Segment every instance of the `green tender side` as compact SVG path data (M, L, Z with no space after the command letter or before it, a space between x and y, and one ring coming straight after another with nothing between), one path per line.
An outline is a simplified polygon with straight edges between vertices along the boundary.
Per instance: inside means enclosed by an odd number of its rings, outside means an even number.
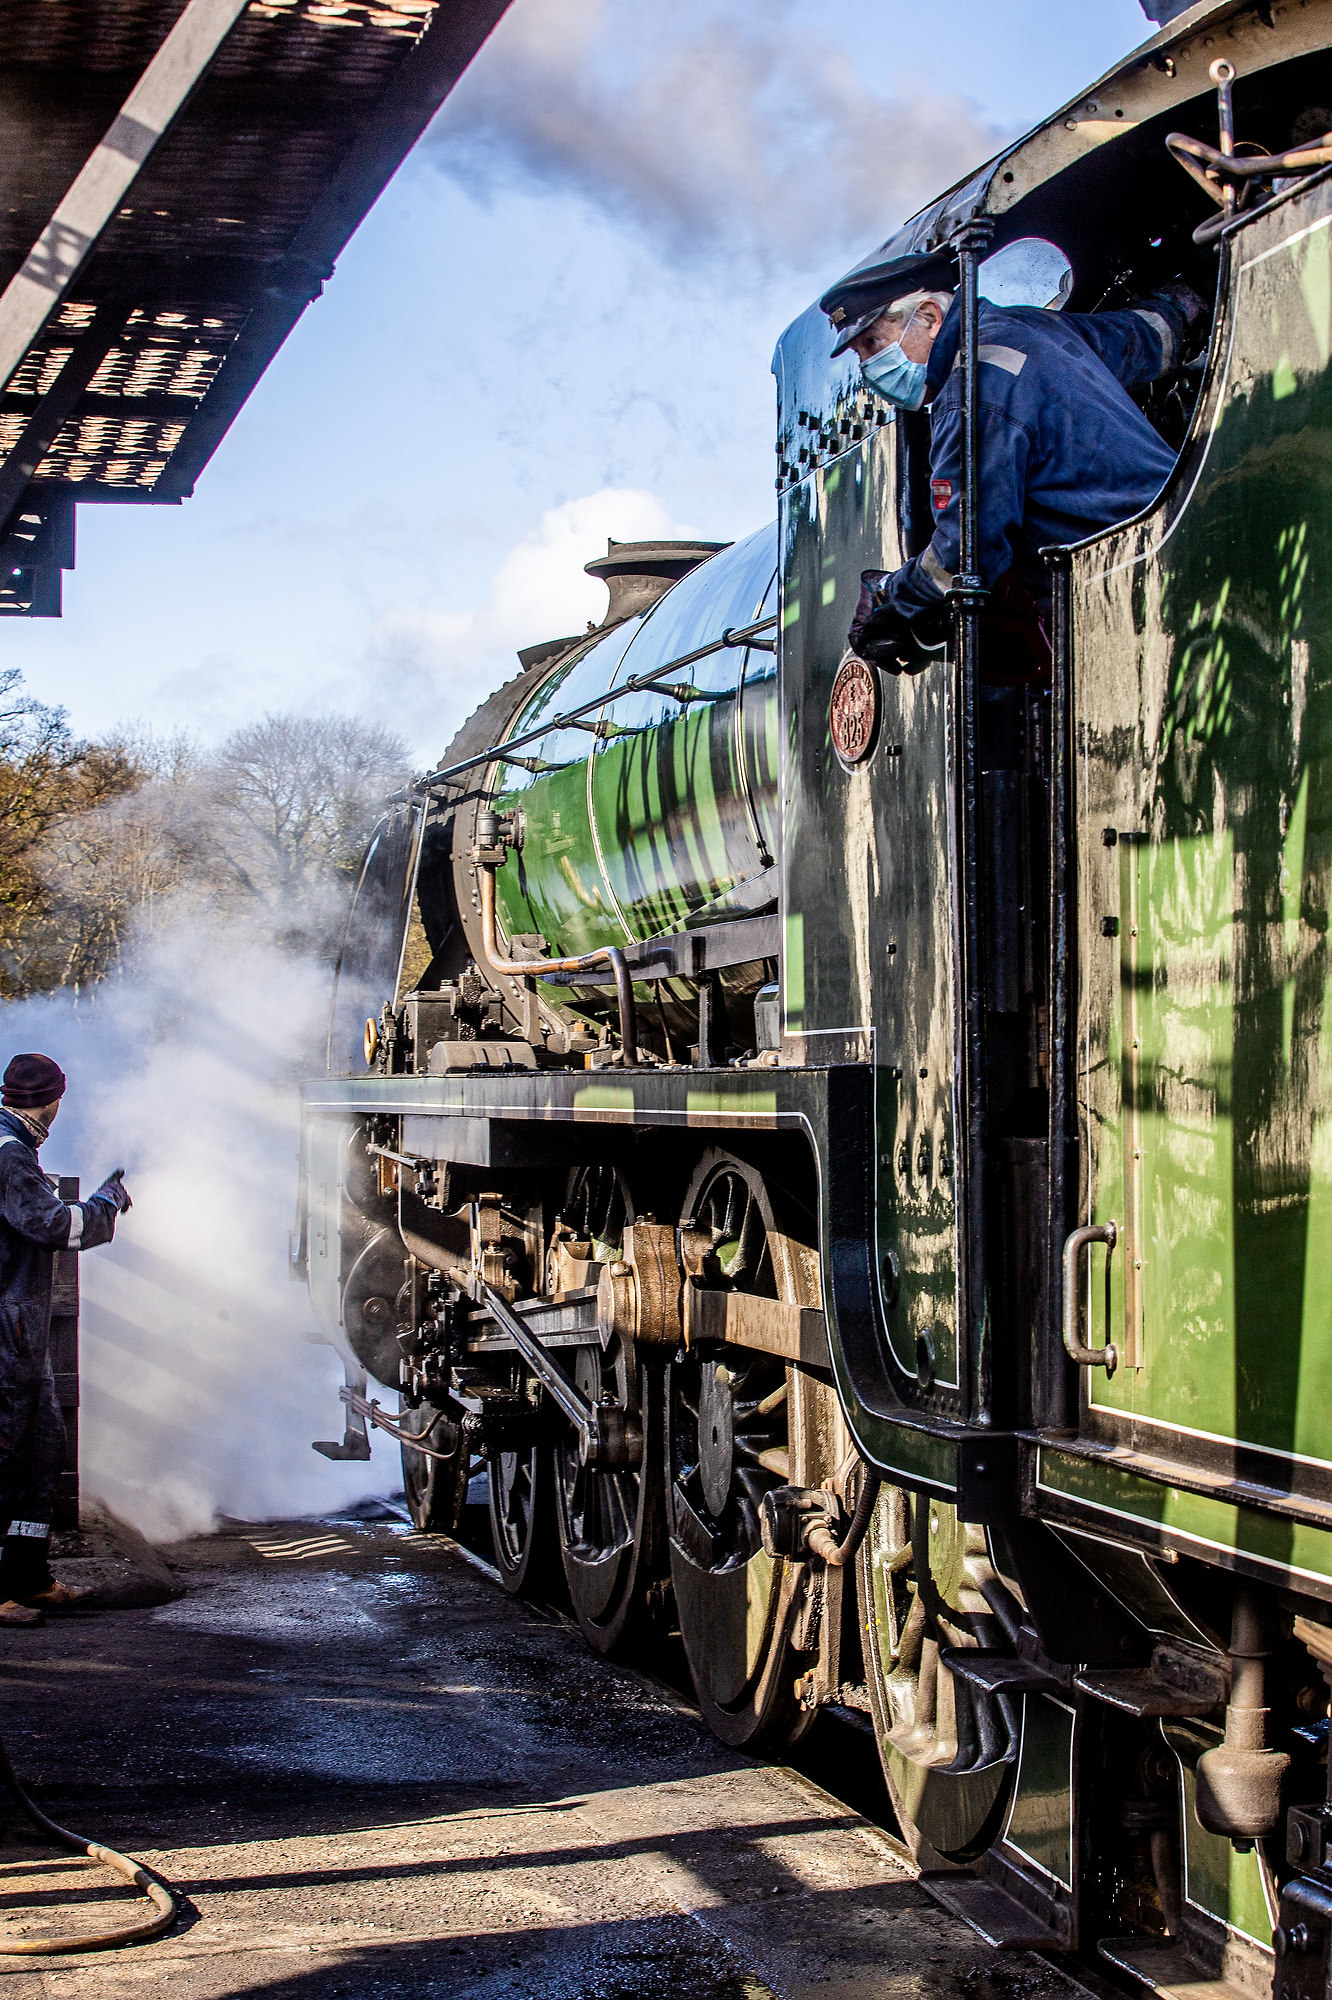
M716 557L676 585L644 619L617 629L547 677L513 720L513 736L605 692L606 705L580 728L552 730L521 753L537 770L501 765L495 801L501 810L522 807L524 844L498 874L500 918L507 935L539 934L560 957L747 914L756 899L745 894L775 866L777 716L774 655L761 649L727 648L667 679L676 695L653 689L610 698L615 688L757 619L775 598L776 540L770 527Z
M1332 271L1329 253L1332 189L1317 185L1240 231L1231 245L1226 311L1191 445L1157 513L1078 552L1073 581L1079 925L1081 1113L1089 1160L1089 1214L1120 1226L1107 1292L1096 1252L1090 1338L1120 1341L1127 1361L1112 1378L1088 1373L1084 1431L1183 1465L1237 1468L1250 1482L1317 1500L1332 1490L1332 1061L1328 939L1332 884ZM1275 1524L1233 1507L1214 1537L1271 1562ZM1330 1537L1281 1527L1276 1539L1289 1561L1332 1578ZM1108 1470L1088 1470L1089 1494L1111 1499Z

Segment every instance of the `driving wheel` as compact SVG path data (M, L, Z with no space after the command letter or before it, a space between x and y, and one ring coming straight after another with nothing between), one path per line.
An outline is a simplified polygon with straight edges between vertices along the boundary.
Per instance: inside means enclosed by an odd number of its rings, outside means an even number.
M552 1533L550 1495L550 1454L548 1445L541 1441L510 1450L492 1452L487 1461L489 1503L494 1562L504 1587L513 1594L542 1595L552 1581Z
M586 1641L599 1653L610 1653L643 1618L647 1588L662 1565L660 1458L660 1400L630 1338L613 1335L608 1346L577 1348L572 1372L578 1389L591 1402L613 1397L642 1433L642 1454L638 1465L605 1472L581 1464L576 1440L565 1432L554 1446L556 1512L564 1571L572 1607ZM575 1243L592 1251L596 1270L619 1255L626 1225L634 1220L628 1191L617 1169L602 1166L575 1169L560 1217Z
M965 1646L1009 1650L1023 1611L992 1565L983 1528L959 1522L953 1506L885 1485L857 1561L857 1586L870 1702L885 1780L902 1833L922 1867L971 1862L997 1838L1010 1796L1018 1743L1018 1715L1012 1696L985 1694L949 1668L942 1651Z
M471 1457L459 1423L427 1402L414 1409L402 1405L398 1417L399 1428L414 1435L427 1450L416 1449L405 1441L400 1447L405 1495L413 1523L422 1532L455 1534L466 1498Z
M810 1664L791 1645L792 1614L806 1583L800 1569L763 1552L758 1511L765 1491L787 1483L818 1483L815 1406L819 1388L810 1378L773 1355L729 1345L694 1346L668 1369L664 1444L670 1567L682 1640L702 1712L717 1735L728 1744L792 1743L813 1718L796 1700L794 1681ZM707 1289L743 1291L804 1306L819 1303L819 1286L812 1220L777 1207L759 1171L738 1157L713 1151L702 1160L685 1198L681 1235L685 1265Z

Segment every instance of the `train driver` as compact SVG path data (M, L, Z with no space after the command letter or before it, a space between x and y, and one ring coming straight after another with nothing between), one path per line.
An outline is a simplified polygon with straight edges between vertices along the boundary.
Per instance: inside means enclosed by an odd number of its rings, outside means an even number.
M1027 605L1034 619L1049 605L1050 582L1039 552L1045 546L1074 542L1133 516L1152 502L1173 469L1174 454L1127 393L1173 370L1188 330L1208 309L1183 283L1171 283L1127 309L1084 315L979 302L980 570L984 583L1010 608ZM962 421L959 300L950 292L916 289L877 304L840 328L833 354L854 350L869 388L903 411L929 407L933 536L926 548L894 572L866 571L848 642L854 652L889 671L900 671L906 631L932 645L942 636L945 606L959 563Z
M41 1625L45 1610L64 1610L92 1593L55 1580L47 1561L53 1509L66 1450L65 1424L56 1394L49 1348L54 1252L89 1248L111 1241L118 1215L132 1205L117 1173L79 1204L61 1202L38 1162L38 1153L59 1110L67 1080L57 1064L44 1054L15 1055L4 1072L0 1106L0 1519L5 1525L0 1557L0 1625Z

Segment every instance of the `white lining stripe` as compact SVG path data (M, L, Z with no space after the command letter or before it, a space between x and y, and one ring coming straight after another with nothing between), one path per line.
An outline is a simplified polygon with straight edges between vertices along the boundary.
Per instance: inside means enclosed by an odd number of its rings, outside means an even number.
M50 1523L14 1520L10 1522L7 1532L9 1537L45 1539L50 1533Z
M71 1203L70 1208L70 1228L66 1248L70 1250L80 1249L84 1224L84 1209L80 1203Z
M930 543L922 553L919 566L942 593L946 594L953 588L954 578L943 568Z

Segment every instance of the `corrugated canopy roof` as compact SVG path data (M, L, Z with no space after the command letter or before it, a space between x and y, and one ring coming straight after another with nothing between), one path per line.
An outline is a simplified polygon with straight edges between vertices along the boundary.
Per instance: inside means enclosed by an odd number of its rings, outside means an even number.
M59 610L60 568L72 566L75 501L173 503L184 498L294 323L331 274L335 258L506 8L502 0L211 0L44 0L0 12L0 610L50 616Z

